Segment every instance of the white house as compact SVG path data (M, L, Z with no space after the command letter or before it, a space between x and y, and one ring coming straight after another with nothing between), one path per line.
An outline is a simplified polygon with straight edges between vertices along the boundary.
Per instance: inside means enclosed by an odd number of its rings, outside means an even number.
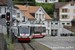
M58 2L58 0L36 0L37 3L53 3Z
M29 22L31 23L44 23L46 26L46 34L50 34L51 33L50 26L50 22L52 19L45 11L41 6L30 6L20 5L16 5L19 9L17 12L17 17L15 18L21 22L31 21Z
M75 20L75 1L72 0L72 1L69 2L57 2L57 3L55 3L55 10L54 10L54 20L55 20L55 22L52 22L52 23L55 23L56 21L60 21L55 24L54 24L54 26L52 25L53 28L52 28L52 30L55 30L56 28L55 27L59 26L59 29L57 28L58 34L61 34L61 33L74 33L65 29L65 28L63 28L64 25L67 25L67 26L75 26L75 22L74 21ZM57 24L57 23L59 23ZM56 26L56 25L58 25ZM55 27L54 26L55 26ZM62 26L62 27L61 27ZM54 29L53 29L54 28Z

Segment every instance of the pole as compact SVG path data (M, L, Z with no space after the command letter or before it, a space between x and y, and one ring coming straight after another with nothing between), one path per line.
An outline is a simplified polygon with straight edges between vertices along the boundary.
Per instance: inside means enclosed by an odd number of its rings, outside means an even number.
M12 0L11 1L11 15L10 19L11 19L10 23L11 23L10 27L10 31L11 31L12 21L12 14L13 4ZM11 43L13 43L12 35L12 31L11 34Z
M9 27L7 27L7 50L9 50ZM7 0L8 9L9 11L9 0Z

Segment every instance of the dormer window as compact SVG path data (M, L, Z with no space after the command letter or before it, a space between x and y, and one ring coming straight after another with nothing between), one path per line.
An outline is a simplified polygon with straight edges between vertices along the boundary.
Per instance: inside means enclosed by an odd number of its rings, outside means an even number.
M74 3L71 3L71 6L74 6Z

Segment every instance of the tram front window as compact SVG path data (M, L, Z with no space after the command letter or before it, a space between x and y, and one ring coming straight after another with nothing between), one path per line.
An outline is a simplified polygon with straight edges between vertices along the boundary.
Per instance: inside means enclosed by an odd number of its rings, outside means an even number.
M19 29L20 34L29 34L29 26L20 26Z

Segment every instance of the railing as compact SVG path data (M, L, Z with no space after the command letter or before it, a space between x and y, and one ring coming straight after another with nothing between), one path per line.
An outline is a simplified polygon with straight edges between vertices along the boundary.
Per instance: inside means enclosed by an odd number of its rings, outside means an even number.
M71 26L66 26L66 25L63 27L73 32L75 32L75 27Z

